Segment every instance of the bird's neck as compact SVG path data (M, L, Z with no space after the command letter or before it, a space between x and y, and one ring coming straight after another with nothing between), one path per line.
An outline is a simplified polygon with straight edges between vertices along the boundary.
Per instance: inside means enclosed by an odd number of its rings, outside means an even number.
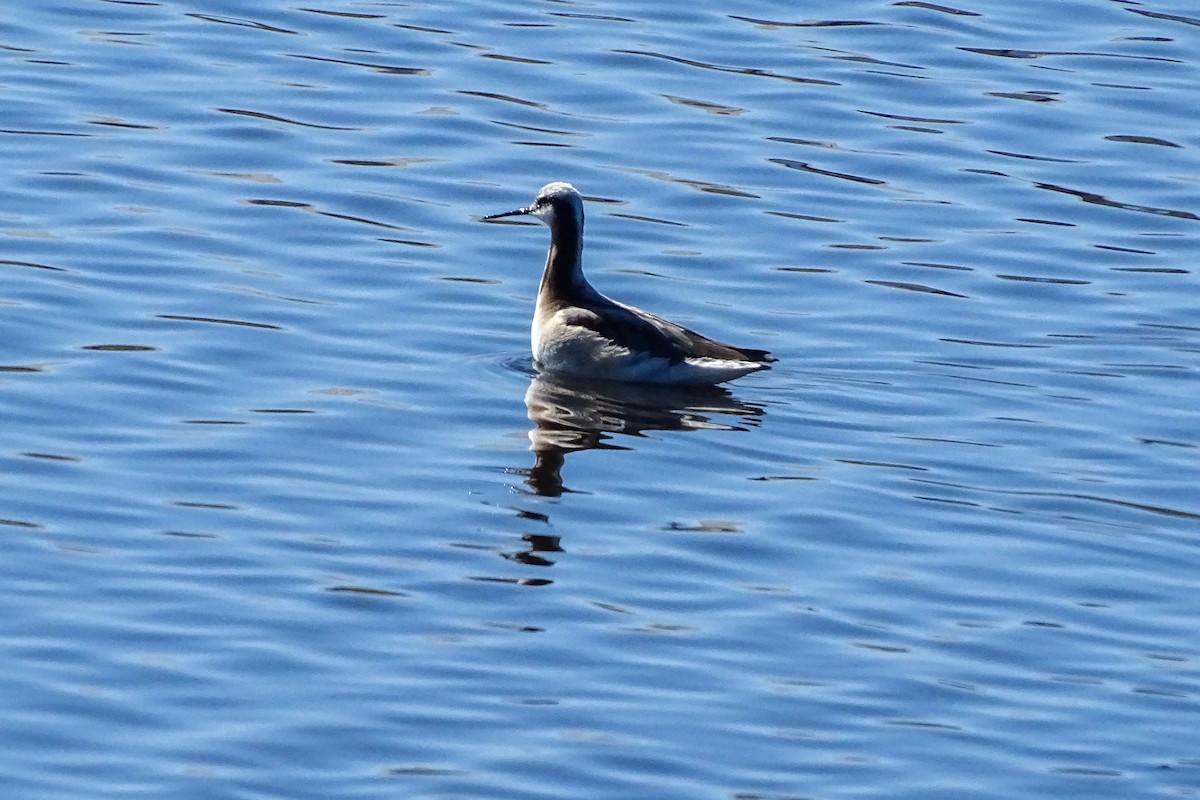
M539 289L538 303L547 302L552 303L569 302L589 292L590 288L582 272L582 223L570 219L558 220L553 229L545 268Z

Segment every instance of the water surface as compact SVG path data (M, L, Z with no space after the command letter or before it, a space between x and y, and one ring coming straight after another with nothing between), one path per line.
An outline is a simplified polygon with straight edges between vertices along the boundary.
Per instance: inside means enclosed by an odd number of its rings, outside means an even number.
M687 4L466 2L458 5L64 2L24 7L1 25L0 208L0 519L7 590L0 601L1 781L7 797L805 798L1180 797L1200 791L1197 405L1200 343L1195 264L1200 198L1194 87L1200 83L1200 17L1184 2ZM568 383L536 374L528 359L528 324L547 237L541 226L479 225L478 216L523 205L549 180L570 180L588 197L587 270L601 290L722 339L775 352L775 369L707 393Z

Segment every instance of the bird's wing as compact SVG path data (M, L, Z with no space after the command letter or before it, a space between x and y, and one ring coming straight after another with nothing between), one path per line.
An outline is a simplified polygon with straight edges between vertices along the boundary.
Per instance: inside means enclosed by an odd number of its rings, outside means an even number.
M569 310L563 322L589 329L623 347L666 359L671 363L678 363L689 357L705 357L726 360L737 360L761 362L774 360L766 351L738 348L710 339L687 328L637 308L612 301L595 309L575 308Z

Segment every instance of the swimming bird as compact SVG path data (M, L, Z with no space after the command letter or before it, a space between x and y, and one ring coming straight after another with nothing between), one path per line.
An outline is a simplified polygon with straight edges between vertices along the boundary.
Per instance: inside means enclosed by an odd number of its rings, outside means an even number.
M587 378L678 385L709 385L725 382L768 367L767 362L777 361L765 350L735 347L709 338L643 310L610 299L593 288L582 273L583 200L579 192L567 182L553 182L541 188L530 206L482 217L483 221L530 214L551 228L551 239L545 268L540 283L531 330L532 354L539 369Z

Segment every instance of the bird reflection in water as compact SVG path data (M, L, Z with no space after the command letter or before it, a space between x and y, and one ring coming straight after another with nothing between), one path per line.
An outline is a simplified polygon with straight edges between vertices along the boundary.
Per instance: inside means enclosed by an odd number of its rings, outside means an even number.
M527 470L519 470L528 486L538 495L556 498L571 490L564 488L561 472L567 453L580 450L599 449L625 450L630 448L612 441L614 433L640 437L646 431L744 430L757 424L764 411L761 406L745 403L735 398L729 390L718 386L689 387L586 381L542 374L534 376L525 395L528 416L536 425L528 433L536 463ZM737 418L737 422L720 421L721 416Z

